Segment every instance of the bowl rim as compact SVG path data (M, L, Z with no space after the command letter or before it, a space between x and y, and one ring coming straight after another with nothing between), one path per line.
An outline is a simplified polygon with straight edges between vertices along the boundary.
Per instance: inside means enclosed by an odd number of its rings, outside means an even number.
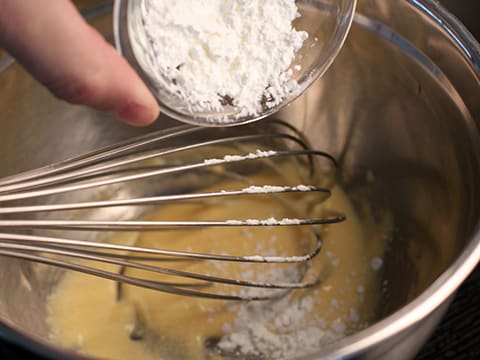
M390 315L365 329L327 346L312 354L299 358L307 360L351 357L361 353L415 325L435 311L450 298L462 283L480 262L480 222L478 222L467 244L450 266L426 289L413 300ZM442 28L452 42L458 45L458 50L474 69L480 84L480 45L462 23L444 7L434 0L403 0L425 15L438 26ZM0 338L6 341L23 347L37 354L56 359L91 359L73 351L58 346L36 335L25 333L11 321L0 317ZM90 19L100 15L104 15L112 9L112 0L107 0L82 12L86 19ZM16 61L9 55L0 56L0 73L9 68ZM480 154L476 154L480 166Z

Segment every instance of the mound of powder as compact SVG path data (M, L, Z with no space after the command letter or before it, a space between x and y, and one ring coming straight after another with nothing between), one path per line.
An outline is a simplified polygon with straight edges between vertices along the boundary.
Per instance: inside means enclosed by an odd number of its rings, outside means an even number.
M301 47L308 36L306 32L294 30L291 22L300 15L294 0L181 0L173 1L141 0L141 30L146 38L146 69L158 87L166 90L188 104L189 112L219 112L226 104L234 106L238 117L258 114L264 106L269 107L275 106L290 94L299 92L299 85L292 77L291 65L296 53Z

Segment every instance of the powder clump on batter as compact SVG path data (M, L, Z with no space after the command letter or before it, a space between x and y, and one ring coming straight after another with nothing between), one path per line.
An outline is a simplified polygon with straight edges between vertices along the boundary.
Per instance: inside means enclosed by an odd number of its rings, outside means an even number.
M343 331L335 331L326 327L325 321L319 317L313 323L306 320L311 317L315 306L315 296L307 296L293 301L288 297L277 302L260 305L252 304L242 307L237 313L233 327L221 340L217 346L222 351L243 356L253 356L262 357L266 354L273 359L285 359L316 351L321 344L327 344L346 335Z

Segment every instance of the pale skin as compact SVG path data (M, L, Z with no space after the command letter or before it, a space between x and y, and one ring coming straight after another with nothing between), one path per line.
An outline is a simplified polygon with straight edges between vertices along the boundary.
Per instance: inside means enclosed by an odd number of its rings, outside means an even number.
M99 33L84 21L70 0L0 0L0 47L5 49L12 55L39 81L43 84L56 96L71 103L85 105L110 113L124 122L137 126L146 126L153 122L159 115L158 105L154 97L136 73L111 45L107 43Z

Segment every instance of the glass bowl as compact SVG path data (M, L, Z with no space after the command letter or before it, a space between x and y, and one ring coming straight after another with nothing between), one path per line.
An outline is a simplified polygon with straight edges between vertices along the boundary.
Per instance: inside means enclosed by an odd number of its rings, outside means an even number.
M271 115L290 103L299 96L317 79L324 74L338 54L348 34L355 12L356 0L296 0L300 16L293 21L293 25L297 31L304 31L308 33L308 37L298 51L289 68L292 73L291 78L298 83L298 87L275 104L268 105L263 101L261 111L254 115L246 115L229 101L224 101L218 111L193 112L187 102L161 84L172 80L164 78L160 80L152 74L145 50L149 43L142 22L141 8L143 1L133 0L116 0L114 10L114 30L116 47L139 74L156 97L162 112L167 115L178 120L192 124L207 126L228 126L242 124L255 121Z

